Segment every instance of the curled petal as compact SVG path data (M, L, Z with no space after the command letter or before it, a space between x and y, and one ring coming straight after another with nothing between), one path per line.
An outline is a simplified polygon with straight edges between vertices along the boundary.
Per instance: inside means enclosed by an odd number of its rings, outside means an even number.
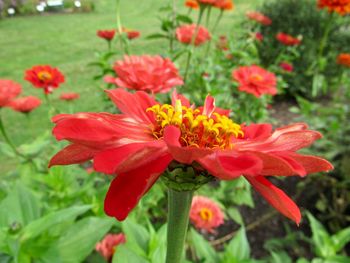
M51 159L49 164L49 168L55 165L66 165L82 163L89 160L93 158L93 156L96 152L90 148L81 145L75 144L71 144L66 147L60 151L54 156Z
M215 100L212 96L208 95L206 96L208 97L206 97L203 109L203 113L202 114L206 116L211 117L212 114L215 110Z
M273 185L272 183L262 176L254 176L256 177L245 176L245 177L255 189L277 210L285 216L289 218L295 222L299 225L301 218L301 214L299 209L295 203L280 189Z
M168 126L165 128L164 135L164 140L168 147L168 149L170 153L176 161L187 164L191 164L192 162L201 158L209 154L213 153L213 150L205 148L186 147L182 147L179 141L181 133L181 132L177 127L173 126Z
M124 220L130 212L137 204L142 197L152 186L167 167L173 158L168 154L164 154L157 157L154 161L146 163L145 165L129 171L128 172L119 174L112 182L106 196L105 201L104 208L107 215L114 217L120 221Z
M271 136L272 129L272 125L270 124L250 124L250 125L243 128L244 133L244 137L245 139L254 140L259 140L267 138L270 136Z

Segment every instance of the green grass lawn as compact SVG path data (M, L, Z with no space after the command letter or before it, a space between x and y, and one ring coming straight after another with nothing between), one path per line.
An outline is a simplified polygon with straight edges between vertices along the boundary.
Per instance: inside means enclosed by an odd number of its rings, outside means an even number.
M96 29L109 29L115 27L115 5L113 0L98 0L96 4L96 10L91 13L42 15L17 17L0 20L0 78L13 79L23 85L24 94L37 96L43 98L42 90L33 88L30 84L23 80L24 71L34 65L43 64L49 64L59 68L66 75L66 82L51 95L56 106L63 112L67 104L56 100L61 92L75 91L81 93L81 98L74 103L75 111L101 111L100 103L104 95L99 88L104 86L103 82L91 80L96 73L95 69L87 67L88 63L94 60L94 51L103 50L106 45L103 40L96 37ZM43 105L31 114L30 118L6 109L1 112L12 139L16 145L29 141L43 133L52 125L48 119L47 106ZM159 25L157 18L159 14L158 9L168 1L162 0L131 0L122 2L122 10L121 14L123 25L141 31L143 36L157 32ZM235 0L236 10L226 13L219 29L220 33L233 34L239 29L238 21L244 18L244 12L260 1ZM152 54L161 53L167 45L162 41L150 41L143 38L133 41L131 52L138 54ZM4 157L0 155L0 172L8 171L14 166L14 162L10 162ZM184 1L178 1L179 12L187 13L186 8L182 6Z

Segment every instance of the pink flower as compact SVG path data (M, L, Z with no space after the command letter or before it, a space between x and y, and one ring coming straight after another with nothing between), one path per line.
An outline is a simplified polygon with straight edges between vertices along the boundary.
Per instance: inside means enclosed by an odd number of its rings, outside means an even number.
M97 243L95 248L97 252L98 252L108 261L111 259L114 253L117 246L126 242L126 239L124 234L120 233L121 234L107 234L101 242Z
M181 26L176 29L176 36L178 41L184 44L192 44L192 40L196 31L198 32L194 41L194 45L197 46L204 44L206 42L211 39L211 36L209 32L205 27L201 26L199 26L197 31L196 28L198 27L194 24L190 24L192 25L185 25Z
M247 12L246 15L250 20L253 20L263 25L268 26L272 24L272 20L268 17L261 13L256 11L249 11L251 12Z
M202 196L195 196L193 199L191 208L190 213L190 220L195 227L199 229L207 230L209 232L214 232L213 229L223 224L224 222L224 214L216 203L210 199L206 197Z
M59 98L60 100L69 101L75 100L79 98L80 96L80 94L78 93L71 92L69 93L61 93L60 97Z
M21 93L22 89L21 85L11 80L4 79L0 79L0 108L6 106L10 101L16 97Z
M28 97L24 97L16 99L10 102L9 106L14 110L23 113L29 113L41 105L41 100L38 98L34 96L26 96Z
M282 70L289 72L293 72L294 69L293 65L287 62L281 62L279 65Z
M248 66L241 67L233 71L232 74L233 79L239 83L238 90L246 92L252 94L257 97L259 97L264 94L276 95L277 91L276 87L277 83L276 76L272 73L256 65Z
M177 69L171 60L167 58L163 58L159 55L155 56L144 55L142 56L125 56L124 60L120 60L115 63L114 69L118 77L114 78L109 76L104 77L105 82L115 84L116 86L136 90L145 91L151 93L165 93L175 86L183 85L183 81Z

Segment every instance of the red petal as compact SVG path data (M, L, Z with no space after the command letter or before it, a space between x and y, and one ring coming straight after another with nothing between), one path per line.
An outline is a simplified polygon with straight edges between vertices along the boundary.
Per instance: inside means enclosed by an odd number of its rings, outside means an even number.
M117 172L119 173L134 169L141 165L154 159L155 153L160 151L161 148L166 149L164 142L160 141L154 141L150 143L134 143L121 146L117 148L110 149L97 153L94 157L94 169L97 171L108 174L113 174Z
M63 165L76 164L84 162L93 158L95 151L90 148L81 145L75 144L71 144L66 147L60 151L50 160L49 167L56 165Z
M208 95L207 96L203 107L203 111L202 114L209 117L211 116L215 109L215 100L212 96Z
M262 163L260 159L252 155L247 154L243 154L238 156L230 156L226 153L220 153L216 153L211 155L204 156L206 157L200 159L199 163L214 176L219 178L223 180L231 180L242 175L255 175L260 173L262 169Z
M243 132L244 130L244 139L253 139L251 140L258 139L256 140L268 138L271 134L272 129L272 125L268 124L251 124L248 126L244 127Z
M105 120L106 116L97 114L91 114L81 113L83 114L65 115L59 115L54 118L54 121L57 123L53 130L53 133L57 140L63 140L61 139L95 142L108 141L113 139L117 134L117 129Z
M164 131L164 141L166 142L169 151L175 160L181 163L190 164L194 161L199 159L205 156L205 155L212 154L214 150L204 148L186 147L182 147L179 141L181 133L181 132L177 127L173 126L167 126Z
M294 153L295 154L290 154L290 156L303 166L306 171L307 174L312 173L323 172L327 172L334 169L333 165L325 159L315 156L306 155L302 155Z
M180 100L181 101L181 105L184 106L189 107L187 108L191 107L190 102L186 97L181 94L179 94L175 91L177 90L175 88L172 94L172 104L175 108L176 100Z
M128 92L121 88L111 90L106 90L106 92L111 99L116 105L121 112L139 122L150 123L154 123L154 118L152 112L146 112L147 108L149 108L158 103L153 99L146 93L141 91L137 92L134 94Z
M301 214L299 209L295 203L280 189L273 185L272 183L262 176L258 176L252 177L246 176L245 178L250 182L255 189L276 209L284 215L294 221L299 225L301 218Z
M132 209L134 208L142 197L150 188L164 171L172 159L170 155L166 154L158 157L157 159L138 168L118 175L112 182L105 199L104 208L107 215L114 217L120 221L124 220Z

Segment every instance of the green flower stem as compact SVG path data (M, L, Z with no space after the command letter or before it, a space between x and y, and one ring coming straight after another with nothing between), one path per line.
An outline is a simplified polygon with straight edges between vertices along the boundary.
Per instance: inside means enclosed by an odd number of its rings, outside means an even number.
M195 40L197 37L198 32L199 30L199 26L202 19L203 15L204 12L206 7L205 5L201 5L196 25L196 29L192 37L191 44L191 49L188 53L188 55L187 59L185 72L184 77L184 83L186 83L186 80L188 75L190 62L192 58L195 48Z
M46 102L50 108L52 113L53 114L49 113L49 118L53 117L51 115L55 114L59 114L60 113L58 109L54 107L48 94L45 93L45 98Z
M325 31L322 38L320 43L318 56L320 59L323 55L324 49L327 43L329 36L330 31L332 27L333 17L334 19L333 13L331 13L326 25Z
M193 191L185 191L179 192L172 189L168 187L168 212L167 245L166 263L180 263L183 253L186 235L188 226L189 218L189 214L193 196Z
M215 22L215 23L211 32L212 35L214 35L217 28L223 16L224 11L222 10L224 9L220 9L220 13L216 21ZM207 57L209 52L212 40L212 37L208 42L205 54L205 57ZM211 13L208 13L208 17L210 14Z
M174 28L176 24L176 18L177 14L176 5L176 0L173 0L172 3L172 20L173 28L171 34L170 32L169 49L171 55L172 55L174 51L174 41L176 36L175 35L175 30Z
M11 148L16 155L20 157L26 158L26 156L25 156L19 152L15 146L9 138L6 131L5 126L3 122L1 116L1 112L0 115L0 131L2 135L5 140L5 141Z
M120 0L116 0L116 13L117 31L118 36L120 43L122 53L123 52L128 55L129 55L129 53L128 44L124 41L123 36L122 25L120 15Z

